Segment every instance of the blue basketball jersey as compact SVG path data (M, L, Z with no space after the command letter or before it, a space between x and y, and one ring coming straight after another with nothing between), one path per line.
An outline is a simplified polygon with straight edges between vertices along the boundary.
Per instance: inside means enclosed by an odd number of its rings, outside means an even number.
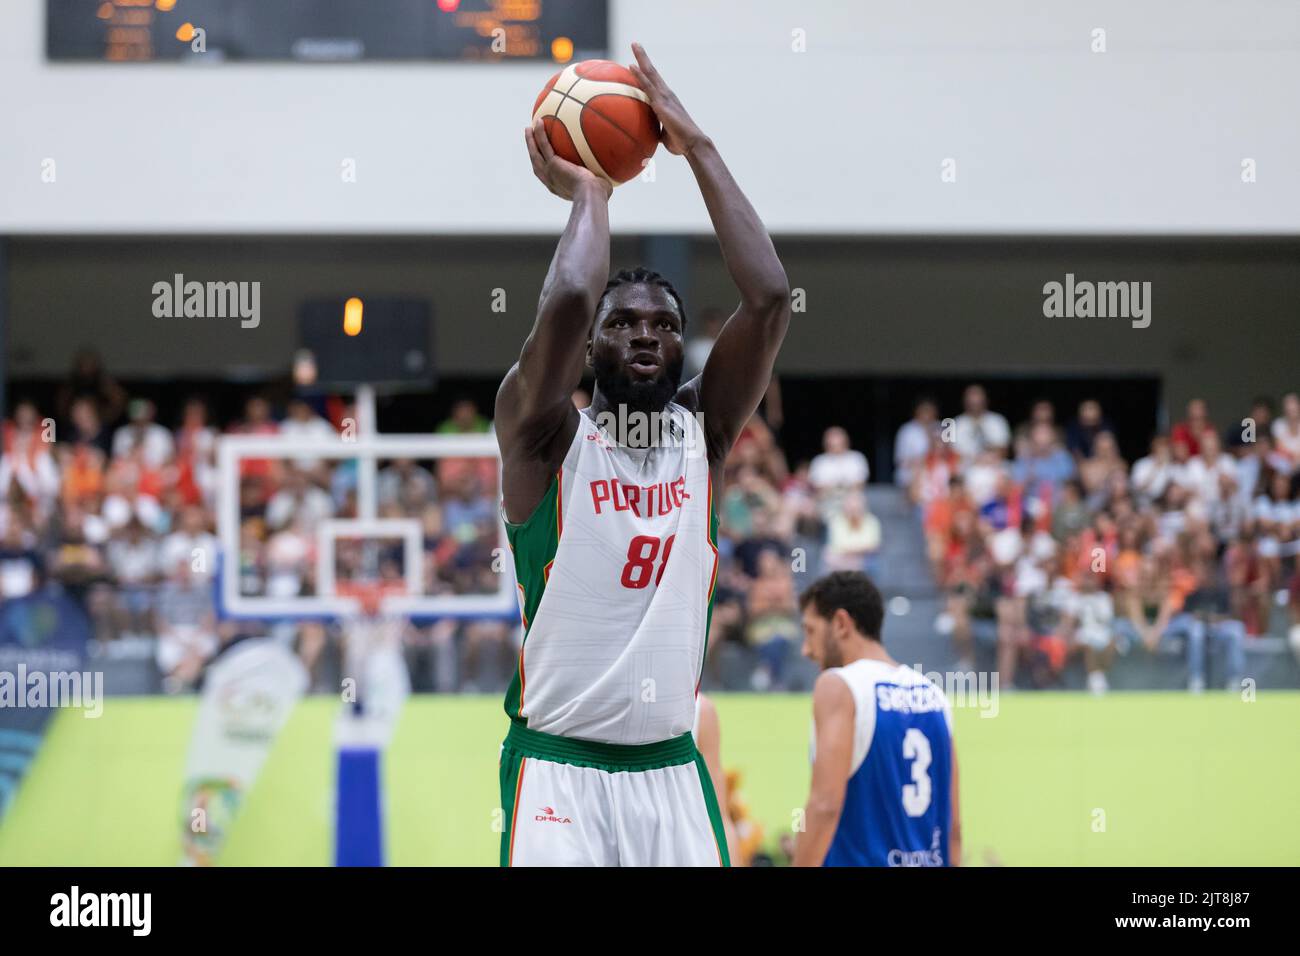
M928 678L908 667L868 659L830 670L846 681L853 694L856 709L853 760L841 817L823 864L828 866L948 866L951 816L951 713L943 691Z

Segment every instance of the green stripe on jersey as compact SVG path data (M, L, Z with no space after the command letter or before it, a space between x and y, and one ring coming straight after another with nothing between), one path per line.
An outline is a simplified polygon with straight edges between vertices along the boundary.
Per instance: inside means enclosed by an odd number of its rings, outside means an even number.
M560 484L558 474L552 479L542 499L532 513L521 525L506 524L507 539L512 551L525 627L524 640L525 644L545 589L548 569L557 552L560 533ZM526 675L521 674L523 652L522 643L516 669L506 694L504 705L507 715L513 720L520 720L520 695L526 691Z

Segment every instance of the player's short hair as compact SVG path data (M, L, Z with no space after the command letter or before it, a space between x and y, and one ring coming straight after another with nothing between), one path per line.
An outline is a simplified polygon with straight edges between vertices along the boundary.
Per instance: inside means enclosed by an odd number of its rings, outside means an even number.
M658 286L664 288L676 305L682 324L682 332L686 329L687 317L685 307L680 295L668 279L659 273L641 266L630 269L621 269L610 278L597 304L596 316L600 315L605 306L606 300L613 290L626 285L645 284Z
M801 594L799 604L801 610L812 607L815 613L824 618L830 619L838 609L844 609L862 635L878 642L881 638L884 612L882 595L872 581L863 573L852 571L838 571L827 575L813 583Z

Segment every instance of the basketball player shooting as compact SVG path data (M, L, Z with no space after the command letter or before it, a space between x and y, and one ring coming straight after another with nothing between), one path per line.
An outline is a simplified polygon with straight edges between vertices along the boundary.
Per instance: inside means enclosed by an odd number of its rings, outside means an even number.
M694 174L741 302L718 336L701 375L681 383L687 313L669 280L641 267L609 278L611 180L557 155L541 120L523 133L534 174L572 207L544 284L533 329L497 393L495 423L503 464L503 511L516 568L526 636L504 706L512 722L501 753L502 865L729 865L714 787L691 735L717 568L716 501L726 454L762 399L790 318L787 278L764 226L707 135L700 130L638 44L632 73L662 126L661 141L670 153L684 157ZM669 420L670 442L654 427L613 434L602 421ZM570 399L588 365L596 378L590 407L578 410Z

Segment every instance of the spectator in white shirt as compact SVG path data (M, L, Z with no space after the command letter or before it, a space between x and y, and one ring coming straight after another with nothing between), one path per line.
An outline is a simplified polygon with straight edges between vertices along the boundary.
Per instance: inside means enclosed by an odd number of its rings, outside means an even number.
M1112 624L1115 615L1112 597L1101 586L1101 575L1083 571L1079 576L1078 590L1066 597L1062 608L1065 628L1072 636L1073 642L1083 650L1088 690L1094 694L1105 694L1109 688L1106 673L1113 662L1115 651Z
M875 557L881 543L881 525L879 519L867 509L865 494L851 493L844 498L841 511L831 517L828 527L828 539L824 559L827 572L844 570L864 572L872 576L877 571Z
M39 584L43 565L41 556L35 547L36 536L30 533L21 521L9 520L0 535L0 602L23 597L33 592Z
M214 573L218 544L216 536L208 531L207 520L204 510L196 505L184 509L180 515L179 528L164 538L161 549L161 560L163 569L175 569L182 561L189 567L191 572L201 577L206 577Z
M927 396L916 401L912 418L901 426L896 436L894 448L895 485L908 488L930 450L931 436L936 428L938 412L936 403Z
M1185 486L1174 482L1170 482L1158 507L1156 518L1158 536L1172 546L1187 525L1189 496Z
M1280 473L1285 476L1289 476L1291 472L1290 463L1285 454L1277 450L1275 442L1271 434L1260 434L1254 443L1246 446L1249 450L1246 455L1238 459L1238 496L1249 505L1260 494L1268 491L1265 486L1273 473Z
M135 399L128 403L129 423L117 429L112 441L112 454L114 458L127 458L139 447L142 451L141 462L151 469L159 469L174 456L174 442L170 431L154 421L156 410L153 402L147 399Z
M995 451L1004 456L1011 442L1011 429L1005 417L988 409L986 392L981 385L973 384L965 390L963 398L964 412L956 418L954 425L955 446L958 453L966 461L971 461L984 451Z
M210 587L195 575L190 574L187 566L181 564L174 568L166 581L160 588L154 617L157 635L156 658L160 670L164 676L163 687L169 693L175 693L193 686L204 665L216 652L219 645L214 604Z
M1300 467L1300 394L1293 392L1284 396L1282 402L1282 415L1272 422L1271 430L1277 448L1287 456L1293 469Z
M332 517L334 512L333 500L327 492L310 482L307 473L295 468L289 470L284 486L271 497L266 507L266 518L269 529L280 530L291 525L311 531L319 521Z
M1253 516L1261 523L1270 526L1284 526L1290 524L1294 517L1294 507L1291 498L1291 482L1289 477L1281 472L1273 472L1266 481L1267 486L1255 499L1253 506Z
M1132 489L1138 500L1144 505L1159 499L1173 479L1174 472L1173 461L1168 437L1158 434L1151 441L1149 454L1135 462L1131 473Z
M149 628L149 616L152 605L154 588L160 576L159 552L157 540L148 531L138 517L134 517L109 541L106 551L107 559L119 587L118 594L121 610L125 618L122 628L133 633L146 633Z
M1208 505L1213 505L1236 491L1239 479L1238 463L1236 459L1222 451L1221 440L1216 432L1208 430L1201 434L1199 454L1189 459L1182 480L1190 492Z
M338 438L338 433L328 421L316 414L308 403L300 398L295 398L288 405L288 415L279 427L279 434L292 441L322 440L331 441ZM310 456L300 456L293 459L298 467L313 470L321 464L320 459Z
M965 471L963 477L964 485L974 505L978 508L992 500L998 492L999 485L1009 474L1008 464L996 449L987 449L978 455Z
M1054 442L1066 449L1065 433L1056 423L1054 406L1050 400L1040 399L1035 401L1031 407L1029 419L1017 425L1013 432L1012 454L1017 458L1025 457L1032 443L1031 436L1036 426L1046 425L1051 429Z
M8 497L14 490L13 484L34 508L37 516L42 519L54 505L60 488L59 470L52 451L55 436L32 402L22 401L15 408L12 423L6 423L3 430L4 446L0 458L0 496Z
M810 467L809 480L816 491L823 514L827 518L836 511L846 495L863 489L869 477L869 465L865 456L860 452L851 449L848 434L842 427L834 426L825 431L823 438L824 452L814 457Z
M1258 534L1256 545L1258 555L1270 565L1276 567L1282 555L1283 543L1291 536L1290 531L1293 523L1300 523L1300 503L1291 502L1291 480L1284 472L1274 471L1265 481L1266 486L1265 492L1257 497L1251 510Z

